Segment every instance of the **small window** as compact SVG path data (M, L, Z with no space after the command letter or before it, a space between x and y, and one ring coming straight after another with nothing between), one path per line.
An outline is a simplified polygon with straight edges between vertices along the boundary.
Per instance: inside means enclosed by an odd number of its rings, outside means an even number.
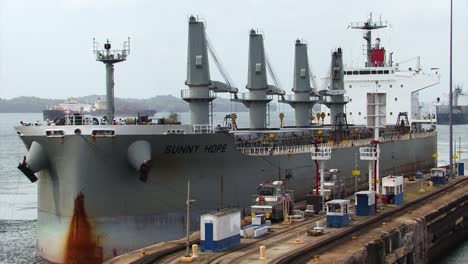
M389 74L389 70L384 70L384 74Z
M352 115L352 112L350 112L349 115Z
M352 85L349 85L349 88L352 88Z
M361 115L361 112L358 112L358 115Z
M398 101L398 98L396 97L393 99L396 101Z
M359 71L353 71L353 75L358 75L359 73Z
M378 72L376 70L372 70L371 73L372 74L376 74Z
M327 113L327 116L330 116L330 113Z
M379 83L378 85L379 89L381 86Z
M401 84L400 87L403 88L403 84Z
M202 55L196 55L195 59L195 63L198 68L201 68L202 64Z
M46 132L46 136L49 137L64 137L65 133L64 130L58 130L53 129L49 130L44 131Z
M349 102L352 102L352 98L349 98Z
M391 73L394 74L394 70L392 70Z
M390 83L389 88L392 88L392 85Z
M93 137L114 137L115 135L115 130L111 129L93 129L91 133Z
M306 76L306 70L307 69L303 68L301 69L300 70L300 77L305 78Z
M390 111L390 115L393 115L392 111L391 113Z
M260 73L261 71L262 64L260 63L256 63L255 65L255 69L256 73Z
M383 74L383 70L378 70L378 74Z

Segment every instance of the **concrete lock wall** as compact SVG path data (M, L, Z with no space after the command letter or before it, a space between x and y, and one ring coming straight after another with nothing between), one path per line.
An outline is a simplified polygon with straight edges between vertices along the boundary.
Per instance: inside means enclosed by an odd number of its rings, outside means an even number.
M437 261L438 258L445 256L449 250L465 240L468 234L468 193L457 197L453 197L450 202L443 206L433 210L422 216L409 220L405 220L399 225L389 231L383 231L380 236L368 242L361 248L345 259L341 259L340 263L388 263L386 264L395 263L429 263Z

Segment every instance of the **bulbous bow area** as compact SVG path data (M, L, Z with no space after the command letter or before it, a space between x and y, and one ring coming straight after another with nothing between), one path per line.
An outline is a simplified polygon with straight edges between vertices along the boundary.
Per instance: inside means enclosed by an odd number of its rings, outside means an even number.
M144 140L139 140L141 141L136 141L131 144L128 149L128 160L131 166L139 172L139 178L142 182L146 182L151 168L150 164L151 160L151 146L149 142Z

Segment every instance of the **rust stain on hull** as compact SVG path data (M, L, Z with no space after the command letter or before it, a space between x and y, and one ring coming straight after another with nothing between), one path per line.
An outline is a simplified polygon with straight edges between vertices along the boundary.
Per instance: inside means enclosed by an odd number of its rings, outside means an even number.
M74 211L68 230L68 232L65 253L65 263L70 264L97 264L103 262L103 253L102 248L99 244L98 237L94 231L91 223L88 218L85 210L84 201L85 196L80 192L75 199L74 204Z

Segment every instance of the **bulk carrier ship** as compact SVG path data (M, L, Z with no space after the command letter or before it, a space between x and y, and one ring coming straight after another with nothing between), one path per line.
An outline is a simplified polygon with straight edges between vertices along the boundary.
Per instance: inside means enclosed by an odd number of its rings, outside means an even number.
M427 170L435 165L432 156L436 151L436 132L424 130L413 114L414 93L439 82L438 75L417 69L404 72L386 62L383 48L372 46L371 31L382 27L383 23L370 20L352 26L364 30L369 53L365 68L343 68L341 48L333 52L328 89L319 91L311 83L306 43L297 40L295 44L295 57L293 95L287 95L278 87L267 83L268 60L263 45L263 35L255 30L250 30L247 93L241 93L228 80L224 83L210 80L208 53L215 55L205 33L205 24L194 16L189 18L187 78L185 84L190 88L181 92L182 97L190 106L191 124L111 125L92 125L81 119L68 119L63 126L17 126L15 130L29 151L18 167L32 182L37 180L38 192L37 252L46 260L58 263L99 263L108 258L161 241L180 238L185 234L186 184L190 180L193 202L191 216L192 230L198 229L199 214L229 206L248 210L259 184L271 180L283 180L294 193L295 199L303 199L313 189L316 167L311 157L316 142L328 142L332 150L331 159L326 166L340 170L343 183L351 194L354 189L354 178L350 172L355 169L355 158L361 147L380 148L380 166L374 167L381 175L413 173L418 170ZM233 101L241 102L249 108L250 128L237 128L234 114L231 126L214 128L210 122L211 103L219 92L231 93ZM108 117L113 119L113 64L127 60L129 49L113 50L107 43L104 50L95 49L96 59L105 64L107 72ZM295 127L279 128L267 128L268 104L278 95L280 102L290 104L295 110ZM372 129L364 125L348 124L345 104L351 116L380 117L376 128L383 124L377 140L373 140ZM326 105L330 110L330 125L311 125L311 109L316 104ZM365 97L373 98L371 92L381 94L385 100L368 103L368 110L364 106ZM369 177L363 173L358 177L359 184L366 185ZM360 167L367 167L367 161L356 161Z
M463 92L461 86L455 88L453 95L452 119L453 125L461 125L468 124L468 94ZM448 103L450 99L448 99L444 102L442 102L438 99L436 106L436 112L437 124L442 125L448 125L450 121L449 118L450 117L449 112L450 108Z
M102 117L106 115L106 102L102 100L98 97L96 101L92 105L88 104L79 103L76 98L71 98L67 99L64 103L60 103L51 107L48 106L49 109L43 110L43 121L51 121L59 119L64 119L68 115L90 115L96 117ZM145 116L154 116L157 111L155 110L145 109L142 107L136 107L121 107L116 110L115 115L122 117Z

